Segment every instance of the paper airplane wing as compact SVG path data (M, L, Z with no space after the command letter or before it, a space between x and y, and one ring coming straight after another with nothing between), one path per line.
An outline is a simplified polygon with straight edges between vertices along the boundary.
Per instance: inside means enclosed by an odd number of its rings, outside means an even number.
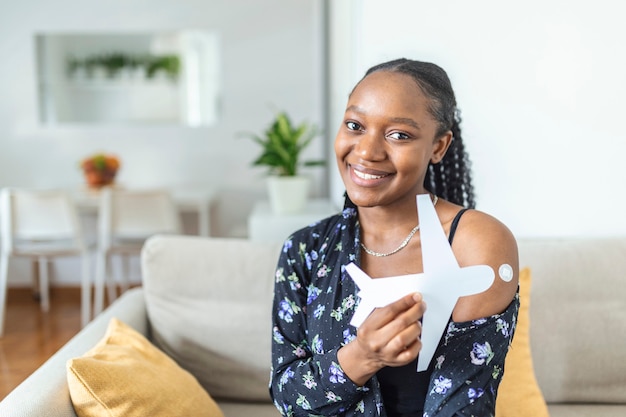
M375 308L382 307L394 302L406 295L420 290L420 285L422 274L416 274L373 279L353 263L349 263L345 268L360 290L358 293L360 300L357 308L351 320L350 324L358 328L362 323Z
M455 282L455 291L460 297L477 294L485 291L490 288L494 281L495 275L494 270L488 265L475 265L462 268L463 272L463 278Z
M376 307L376 306L371 303L365 299L361 299L358 306L351 319L350 324L356 328L359 328L361 325Z
M351 263L345 266L345 270L356 284L361 291L365 290L368 286L371 281L371 277L370 277L362 270L355 264L351 262Z
M417 372L421 372L427 370L437 348L441 337L447 326L449 317L445 312L452 312L456 300L445 299L432 299L435 297L430 297L427 310L424 312L422 332L420 337L422 342L422 348L418 357L418 361Z
M453 268L459 268L458 263L453 253L450 245L441 226L440 222L429 194L421 194L416 197L419 217L421 244L422 242L422 256L423 270L425 274L446 270Z
M417 372L426 371L437 348L440 339L446 329L449 320L459 297L476 294L485 291L492 285L494 278L494 273L492 268L486 265L476 265L440 273L435 277L429 276L422 287L423 296L428 306L424 314L421 339L422 343L422 349L419 354Z

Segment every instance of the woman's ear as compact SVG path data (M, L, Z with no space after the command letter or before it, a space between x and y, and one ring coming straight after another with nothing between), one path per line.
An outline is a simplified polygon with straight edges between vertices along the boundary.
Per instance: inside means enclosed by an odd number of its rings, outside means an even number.
M453 139L453 135L451 131L448 131L442 135L435 140L433 149L433 153L430 160L431 163L434 164L440 163L451 144Z

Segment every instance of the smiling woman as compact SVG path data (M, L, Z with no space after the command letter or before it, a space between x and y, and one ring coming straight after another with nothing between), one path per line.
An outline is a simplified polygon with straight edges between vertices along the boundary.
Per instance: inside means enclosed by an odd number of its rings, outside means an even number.
M274 296L272 396L284 415L336 415L340 416L373 415L392 417L449 417L455 415L492 415L505 358L514 332L519 302L517 294L518 257L516 242L508 228L488 214L475 210L468 158L464 150L455 96L446 72L435 64L398 58L371 68L350 94L342 122L335 139L336 162L346 191L344 212L297 231L287 239L278 263ZM443 334L426 345L437 347L430 363L418 368L418 356L422 350L422 319L428 303L437 303L444 295L426 299L419 293L411 293L389 304L375 309L354 329L351 319L358 304L359 290L346 274L346 266L352 262L373 279L424 273L424 256L430 263L442 253L425 252L419 224L428 214L417 207L416 196L433 200L433 221L440 222L459 267L479 265L495 271L502 264L511 265L511 281L496 280L483 292L458 298ZM450 296L459 289L440 286ZM446 279L443 275L434 275L428 279ZM429 359L430 347L422 353Z

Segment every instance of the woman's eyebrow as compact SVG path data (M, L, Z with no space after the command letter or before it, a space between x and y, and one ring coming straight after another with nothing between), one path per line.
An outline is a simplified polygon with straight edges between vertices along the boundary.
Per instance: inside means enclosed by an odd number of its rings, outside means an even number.
M359 107L355 105L351 105L346 108L346 112L350 111L361 114L365 114L365 112Z
M397 118L391 118L390 120L395 123L405 124L413 127L416 129L421 130L421 128L419 124L412 119L410 118L405 118L399 117Z
M410 118L398 117L392 117L388 119L393 123L403 124L408 125L416 129L421 130L421 126L414 120ZM355 105L351 105L346 108L346 112L350 111L356 113L360 115L364 115L367 113L363 109Z

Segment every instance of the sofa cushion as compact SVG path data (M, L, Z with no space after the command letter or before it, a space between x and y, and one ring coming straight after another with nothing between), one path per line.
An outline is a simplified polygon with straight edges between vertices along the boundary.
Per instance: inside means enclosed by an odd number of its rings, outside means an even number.
M515 333L511 346L506 358L503 378L499 387L496 403L496 416L501 417L549 417L548 409L536 379L533 364L529 340L529 312L531 285L531 271L527 268L520 270L519 281L520 305Z
M148 316L151 322L153 342L197 377L202 386L216 398L249 401L270 401L268 388L271 359L271 308L275 269L281 245L255 242L239 239L206 239L190 236L155 236L147 241L142 252L142 269Z
M220 401L218 404L223 411L226 417L281 417L281 415L277 408L273 403L269 402L258 403L258 402L227 402Z
M626 268L626 239L616 238L562 239L519 239L520 267L528 266L532 270L533 280L530 314L532 324L530 338L536 375L547 403L626 403L626 382L623 365L626 361L626 288L623 281Z
M71 359L67 362L67 377L70 395L75 411L79 417L114 416L164 416L180 415L214 417L223 417L221 410L190 373L182 369L170 358L154 346L142 335L116 318L111 320L105 336L90 350L82 357Z
M608 404L586 404L575 403L571 404L549 404L550 417L622 417L626 416L626 405Z

